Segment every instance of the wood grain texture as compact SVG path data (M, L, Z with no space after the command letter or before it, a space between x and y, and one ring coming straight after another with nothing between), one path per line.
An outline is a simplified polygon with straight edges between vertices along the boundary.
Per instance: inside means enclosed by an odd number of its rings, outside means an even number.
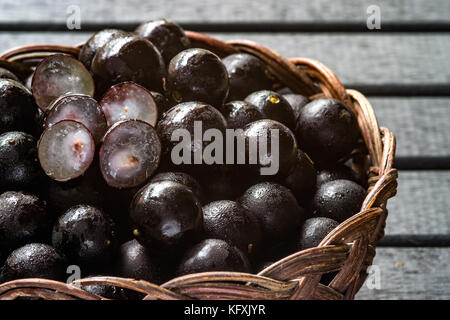
M44 22L65 23L67 16L67 8L71 5L79 5L83 22L135 22L164 17L181 22L245 22L260 21L327 22L352 22L365 23L367 16L367 8L371 5L376 5L380 8L382 21L388 22L395 21L415 22L420 21L449 21L450 3L445 0L436 0L432 1L424 0L397 1L381 0L334 0L332 6L328 0L295 0L269 0L247 1L235 0L221 1L199 0L195 1L183 0L153 0L149 1L135 0L99 0L95 1L85 0L43 0L39 1L31 0L3 0L1 3L0 22L21 22L22 20Z
M258 34L252 33L210 33L221 40L242 39L248 39L259 43L273 50L286 57L293 57L297 56L313 58L319 60L333 70L342 81L347 84L370 85L431 85L448 84L450 80L450 60L447 55L450 50L450 34L443 33L421 34L376 34L369 36L365 34L319 34L297 33ZM0 51L23 45L41 43L58 43L72 45L87 40L92 33L68 31L66 32L0 32Z
M450 44L450 35L442 33L430 34L344 34L310 34L306 33L250 34L212 33L220 39L227 40L239 38L255 41L273 50L286 57L309 57L320 61L333 70L343 83L356 84L362 85L367 84L377 85L402 84L432 84L449 83L450 75L445 71L450 65L450 61L447 56Z
M450 171L400 171L398 181L398 191L396 196L388 201L388 206L389 214L385 231L388 234L450 234L450 215L449 211L450 205Z
M370 289L367 285L370 280L370 276L356 296L356 299L390 299L394 300L413 299L450 299L450 266L448 263L450 260L450 248L377 248L377 253L375 258L373 264L380 268L380 289Z
M401 157L420 156L450 156L450 98L390 98L368 97L374 109L380 125L389 128L396 135L397 143L396 155Z

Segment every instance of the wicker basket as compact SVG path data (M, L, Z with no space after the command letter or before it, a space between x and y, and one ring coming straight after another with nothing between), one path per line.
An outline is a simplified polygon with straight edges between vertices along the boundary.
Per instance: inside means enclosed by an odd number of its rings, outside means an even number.
M95 277L82 279L70 284L43 279L22 279L0 284L0 299L13 299L19 297L40 297L46 299L83 299L96 300L105 298L84 291L80 287L94 284L113 285L145 294L145 300L158 299L322 299L353 299L365 280L367 267L371 265L375 254L376 242L383 236L387 213L386 206L387 200L396 194L397 182L397 170L392 168L395 151L395 138L390 129L379 127L371 105L362 94L354 90L344 88L334 73L321 63L312 59L302 58L285 59L276 53L258 44L244 40L224 42L203 34L194 32L186 32L194 47L199 47L207 49L222 57L232 53L245 52L255 55L264 61L278 80L280 86L286 86L295 92L301 93L313 99L324 97L340 99L356 114L363 139L359 147L350 154L353 169L361 175L367 183L368 193L360 212L339 225L317 247L297 252L274 263L256 275L236 272L210 272L187 275L173 279L159 286L148 282L114 277ZM53 45L35 45L14 49L0 55L0 66L5 66L23 78L30 74L32 66L45 56L56 53L64 53L77 56L80 46L72 47ZM322 274L336 272L335 276L327 286L320 283Z

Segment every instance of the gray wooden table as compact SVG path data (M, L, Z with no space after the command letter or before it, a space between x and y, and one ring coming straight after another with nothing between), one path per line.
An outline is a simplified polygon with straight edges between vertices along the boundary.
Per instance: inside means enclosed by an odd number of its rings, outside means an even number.
M388 127L396 134L398 144L396 166L399 170L399 186L397 196L388 203L389 214L385 239L380 243L374 263L380 271L379 287L365 285L357 295L356 299L450 299L450 289L450 148L450 0L413 0L407 1L351 0L270 0L254 1L232 0L223 1L191 0L58 0L1 0L0 5L0 52L21 45L41 43L77 44L87 39L94 31L107 27L114 27L132 30L138 23L155 18L165 17L180 23L187 29L205 32L221 39L250 39L262 44L287 57L301 56L318 59L334 70L347 88L355 88L366 94L373 105L381 125ZM367 27L367 20L379 9L382 29L370 31ZM81 30L68 30L67 23L80 10Z

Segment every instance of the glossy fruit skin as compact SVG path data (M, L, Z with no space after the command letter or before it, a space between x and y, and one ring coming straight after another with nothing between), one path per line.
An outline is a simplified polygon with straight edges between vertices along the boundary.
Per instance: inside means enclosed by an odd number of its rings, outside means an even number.
M289 94L283 94L282 96L288 101L291 106L295 116L295 120L298 121L298 118L303 107L311 101L306 97L300 94L291 93Z
M4 264L0 278L0 283L23 278L40 278L63 281L65 277L66 267L66 262L63 256L52 247L46 244L38 243L30 243L13 251L9 256Z
M200 201L201 203L205 203L205 192L202 187L196 179L190 175L184 172L161 172L152 177L151 182L171 181L179 183L189 188Z
M278 242L287 239L297 230L299 225L306 219L305 212L303 208L299 206L295 197L289 189L279 184L270 182L264 182L252 186L238 199L238 203L250 211L258 220L262 228L263 241L270 245L273 241Z
M299 149L298 148L297 160L293 166L289 174L283 179L282 184L289 188L293 193L297 199L300 204L306 206L307 204L314 194L316 185L317 174L314 165L308 155Z
M157 125L157 131L161 139L163 146L163 154L170 153L172 147L178 143L171 141L172 133L177 129L185 129L190 132L193 141L194 129L194 124L197 120L202 122L202 133L208 129L214 128L220 130L224 135L226 127L226 121L222 114L215 108L205 103L193 101L178 104L165 113Z
M248 255L253 255L258 252L261 248L262 237L261 228L257 219L245 208L234 201L226 200L220 200L209 203L203 207L203 226L205 238L217 239L221 239L225 241L229 244L238 248Z
M17 81L17 82L21 82L21 80L12 72L4 68L0 67L0 79L9 79Z
M102 264L109 262L117 245L116 233L116 227L111 218L101 210L92 206L86 205L77 205L66 211L58 220L53 229L52 239L52 243L55 248L66 255L70 262L76 263L89 270L102 267Z
M249 160L252 154L252 141L260 140L262 138L267 138L267 155L273 156L272 165L274 171L276 168L276 154L272 149L272 135L276 136L277 129L278 131L278 171L271 175L267 174L263 175L261 169L264 167L270 167L270 164L261 163L261 157L259 157L260 152L259 147L254 151L258 151L252 156L258 159L258 163L254 165L250 165L251 170L262 179L274 179L274 176L283 177L289 174L297 160L298 146L294 135L290 129L281 123L274 120L264 119L250 123L243 128L243 134L245 141L246 164Z
M206 239L192 247L185 253L177 269L177 275L179 276L187 274L212 271L219 271L250 272L250 264L245 254L237 248L230 245L225 241L217 239Z
M78 59L90 70L92 61L96 53L106 44L114 38L130 36L130 33L122 30L116 29L106 29L99 31L92 35L85 43L81 48Z
M135 31L137 35L146 39L152 42L160 52L166 64L168 65L170 61L175 55L184 50L190 48L191 44L189 39L184 32L184 30L176 23L163 19L146 22L140 25Z
M38 110L37 106L30 91L20 83L14 80L1 78L0 81L0 134L11 131L22 131L30 134L34 134L36 130L35 127L35 121Z
M96 95L101 96L109 88L113 85L122 82L129 81L134 82L152 91L164 92L164 80L166 76L166 71L164 62L161 55L154 45L148 40L134 36L127 36L112 39L101 48L94 57L91 66L91 71L93 74L96 86Z
M222 114L215 108L210 105L200 102L193 101L179 104L173 107L163 115L162 119L157 123L157 132L161 140L162 148L162 154L168 167L171 167L171 171L185 171L194 174L198 173L202 174L216 166L213 164L205 164L202 159L202 164L194 164L195 160L195 150L200 151L200 144L195 143L194 130L195 121L200 121L202 128L201 132L203 137L204 132L209 129L216 129L220 131L225 138L226 121ZM182 141L172 141L172 133L178 129L184 129L188 131L190 136L191 144L190 164L183 163L179 164L174 164L171 156L173 148ZM202 150L211 143L206 141L202 141L201 146Z
M173 106L169 101L164 95L160 93L155 91L152 91L150 92L155 100L156 103L158 108L158 120L160 120L161 119L163 114L166 112Z
M219 109L225 117L227 122L227 128L235 129L242 128L246 125L252 122L264 119L264 117L260 110L256 107L247 102L243 101L232 101L225 104Z
M309 103L303 107L300 113L297 124L296 133L297 141L304 151L317 163L333 163L350 153L353 149L360 135L358 124L355 115L340 101L333 99L317 99Z
M355 172L349 167L343 164L337 164L320 169L317 173L317 187L327 182L335 180L344 179L353 181L359 183L359 180Z
M314 217L306 220L300 229L298 241L298 246L299 250L303 250L314 247L318 246L323 239L334 229L340 224L332 219L324 217Z
M27 89L31 91L32 87L32 81L34 74L34 72L32 73L25 79L24 78L23 84Z
M45 203L36 196L29 193L18 191L9 191L0 195L0 247L12 250L27 243L38 240L42 233L47 228L50 221L46 208Z
M46 113L39 108L37 108L37 112L35 116L35 121L34 119L35 126L34 124L35 129L32 135L37 138L39 138L42 134L44 130L44 125Z
M183 51L177 54L170 62L168 68L168 88L170 98L177 103L192 101L198 101L218 107L224 103L228 93L229 87L229 83L228 74L225 67L218 56L208 50L197 48L191 48Z
M276 92L268 90L263 90L254 92L247 96L244 100L258 108L264 116L264 118L274 120L279 122L283 124L293 131L295 130L296 123L295 122L295 115L293 110L291 106L287 100L281 95Z
M139 280L145 280L154 283L160 283L161 277L161 271L150 251L140 244L137 240L133 239L122 244L119 250L119 252L114 262L114 269L117 276Z
M43 173L37 160L37 140L32 136L22 132L13 131L0 135L0 190L6 191L9 190L32 190L43 178Z
M273 84L273 77L262 60L250 54L244 53L235 53L237 54L232 54L226 57L222 60L228 72L230 84L230 91L228 97L228 101L241 100L248 96L250 93L261 90L270 90Z
M148 184L139 190L134 197L130 205L129 213L133 234L140 243L150 250L161 255L174 257L179 254L187 247L193 244L201 236L203 219L202 212L202 208L200 202L191 190L179 183L171 181L162 181Z
M334 180L320 185L315 194L312 200L312 204L313 216L328 217L340 223L349 218L360 211L361 207L367 193L365 189L353 181L341 179L342 180Z

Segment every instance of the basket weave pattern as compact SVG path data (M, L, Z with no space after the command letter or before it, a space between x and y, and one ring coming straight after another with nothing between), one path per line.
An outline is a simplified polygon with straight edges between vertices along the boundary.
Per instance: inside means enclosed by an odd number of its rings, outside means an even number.
M223 42L201 33L186 31L194 47L209 49L220 57L239 52L245 52L255 55L264 61L281 86L287 86L293 91L306 95L313 99L325 97L338 99L345 103L356 115L363 139L358 148L353 151L348 160L352 161L353 168L367 183L368 193L362 205L360 212L342 223L329 234L317 247L297 252L274 263L256 275L236 272L208 272L187 275L173 279L159 286L145 281L112 277L94 277L81 279L70 284L44 279L22 279L0 284L0 300L27 296L63 300L83 299L88 300L107 299L82 290L82 286L95 284L112 285L146 294L144 300L161 299L167 300L178 299L306 299L334 300L352 299L363 284L367 274L365 269L372 264L375 253L376 242L383 237L387 213L386 206L387 200L396 194L397 184L397 170L392 167L395 153L395 138L390 129L379 127L371 105L364 95L355 90L345 89L334 73L321 63L313 59L301 58L286 59L274 52L258 44L243 40ZM23 77L30 73L30 67L45 56L56 53L64 53L77 56L80 46L70 47L55 45L35 45L14 49L0 55L0 66L6 66ZM323 273L338 272L327 286L319 283Z

